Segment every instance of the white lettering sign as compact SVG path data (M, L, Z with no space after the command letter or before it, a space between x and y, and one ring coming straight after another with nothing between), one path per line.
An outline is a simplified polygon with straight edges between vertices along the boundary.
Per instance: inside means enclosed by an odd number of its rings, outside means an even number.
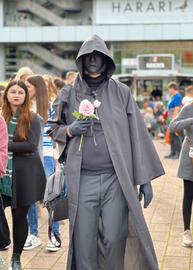
M127 66L132 66L136 67L138 64L138 60L135 58L122 58L121 60L121 64Z
M151 69L161 69L165 68L165 64L163 63L146 63L146 68Z
M152 1L148 0L142 0L140 1L136 0L132 0L128 1L124 0L117 1L111 0L95 0L96 24L123 24L138 23L142 23L163 22L193 22L193 0L165 0L161 1L155 0Z

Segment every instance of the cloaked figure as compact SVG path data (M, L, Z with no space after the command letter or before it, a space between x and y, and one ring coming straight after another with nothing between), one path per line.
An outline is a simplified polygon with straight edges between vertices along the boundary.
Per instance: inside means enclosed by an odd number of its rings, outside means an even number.
M76 62L79 73L74 84L63 89L55 102L56 117L50 120L53 138L58 144L61 154L58 161L65 163L65 170L68 194L70 230L70 239L67 270L136 270L140 269L151 270L158 270L158 265L152 241L143 214L139 200L144 197L144 207L148 206L153 197L151 181L165 173L147 130L139 110L127 86L111 78L115 70L115 64L104 41L99 37L95 35L83 42L77 57ZM87 99L94 104L97 99L100 105L97 109L99 119L89 120L75 120L72 113L79 110L80 101ZM80 149L79 145L83 134L83 141Z

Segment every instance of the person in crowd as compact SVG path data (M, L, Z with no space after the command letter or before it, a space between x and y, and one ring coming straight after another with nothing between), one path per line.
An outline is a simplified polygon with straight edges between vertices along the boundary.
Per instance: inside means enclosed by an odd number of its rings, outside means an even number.
M46 86L42 76L38 75L31 75L27 77L26 76L25 83L26 85L28 90L30 101L30 109L41 117L41 134L38 149L42 162L43 164L43 134L44 124L47 120L48 114L47 116L48 106L48 98ZM43 244L42 243L41 240L39 236L38 223L38 208L37 203L30 206L28 213L29 234L26 241L24 246L24 250L30 250L39 246Z
M48 109L48 95L46 85L44 80L42 76L40 75L31 75L26 78L25 83L27 87L29 93L31 108L31 110L39 114L42 118L44 123L46 122L48 118L48 113L47 115Z
M179 130L185 132L185 136L182 147L178 172L178 177L183 179L184 189L182 208L183 210L183 216L184 230L182 244L187 247L192 247L193 243L192 238L192 233L190 229L190 225L192 209L193 193L193 102L190 105L184 106L180 112L171 122L169 127L172 133Z
M151 93L151 100L157 101L162 100L162 91L160 88L159 89L157 85L154 90L153 88L153 91Z
M153 110L154 116L156 120L157 125L157 129L156 132L157 138L163 138L165 137L166 129L164 125L164 106L162 101L159 101L155 103L155 106Z
M57 91L58 94L62 88L66 85L63 79L59 77L55 77L54 79L53 77L53 83Z
M2 104L4 89L5 91L5 86L4 85L0 85L0 112L1 110Z
M151 107L147 107L145 111L143 116L145 124L150 134L154 137L156 133L157 128L158 126L157 127L157 122L154 116L153 109Z
M193 85L188 85L190 86L186 87L185 91L185 95L182 100L182 106L185 106L193 102Z
M157 103L156 101L153 111L155 117L158 118L161 116L163 116L164 110L164 106L162 101L158 101Z
M23 80L21 81L25 82L25 79L29 76L34 74L32 70L28 67L21 67L18 71L15 76L15 80Z
M6 123L3 117L1 115L0 117L0 178L2 178L5 173L6 168L8 159L8 135Z
M13 252L9 270L22 270L20 258L28 233L28 228L27 215L29 206L38 201L43 199L45 189L46 179L44 170L38 151L38 145L41 132L41 121L39 116L30 110L29 94L26 85L20 80L14 80L9 82L5 90L3 101L2 114L6 121L8 127L9 143L8 145L9 157L6 173L0 183L0 192L2 196L4 207L11 206L11 210L13 223Z
M68 85L73 85L76 79L77 75L77 73L73 71L70 71L66 73L65 80L65 84Z
M56 88L53 83L53 79L52 76L48 75L49 74L44 74L43 77L44 80L46 85L48 94L49 102L52 103L55 99L57 95L57 93L58 93Z
M1 178L4 176L6 169L8 158L8 135L6 122L2 116L0 116L0 180L1 182ZM10 243L9 229L4 211L3 202L2 203L1 193L0 196L0 250L5 250ZM0 257L0 269L4 266L4 262L1 256Z
M148 98L146 99L145 100L143 104L143 108L144 112L149 106L151 109L154 109L155 105L153 101L152 101Z
M62 151L58 162L66 162L65 167L68 195L70 230L70 240L67 269L72 270L130 269L134 270L139 269L154 270L159 270L151 238L144 219L139 200L144 194L144 207L148 206L152 199L153 195L151 180L163 174L164 171L146 128L140 112L127 86L111 78L115 70L115 64L104 41L99 37L94 35L83 43L79 51L76 62L79 73L74 85L64 88L54 103L56 114L55 118L48 120L51 124L53 138L59 145ZM86 98L92 104L85 108L85 112L94 112L91 105L95 103L95 113L99 117L95 119L79 120L73 117L72 112L78 111L79 105L84 103ZM136 190L139 184L139 198ZM132 236L135 235L135 242Z
M42 135L39 144L39 150L47 177L54 172L55 168L55 163L53 157L53 145L51 140L48 136L47 131L49 128L46 122L48 118L48 115L52 115L53 111L51 105L56 93L51 90L50 83L49 85L50 80L47 80L48 90L46 84L42 76L38 75L32 75L27 78L25 82L28 89L29 94L31 103L31 109L42 117ZM37 204L33 204L29 209L28 218L30 233L24 246L24 250L30 250L39 246L42 244L41 240L39 236L38 223L38 213ZM46 249L50 251L56 251L60 249L61 245L55 238L60 238L59 227L59 223L57 222L52 225L53 234L50 240L48 241Z
M49 134L50 127L49 123L45 123L44 127L43 140L43 154L44 166L47 177L54 173L55 171L55 166L56 164L54 156L54 147L53 142ZM44 75L43 78L46 84L48 96L49 105L48 112L48 118L53 117L55 112L54 111L52 107L53 102L56 98L57 94L57 91L52 82L52 78L48 75ZM51 239L49 240L47 245L46 250L51 251L58 251L61 247L61 243L59 226L59 222L53 222Z
M168 103L167 107L168 113L168 117L169 121L170 121L176 117L176 116L179 112L181 108L182 102L182 97L178 90L177 84L173 81L168 84L168 90L171 96L171 98ZM170 154L165 156L165 158L172 159L178 159L181 149L181 140L180 136L175 133L177 132L174 132L170 131Z

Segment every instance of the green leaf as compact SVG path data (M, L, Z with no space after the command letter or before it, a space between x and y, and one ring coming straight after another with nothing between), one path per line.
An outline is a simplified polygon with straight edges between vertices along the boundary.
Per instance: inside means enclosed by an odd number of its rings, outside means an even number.
M99 118L95 115L97 114L93 114L90 116L86 116L81 113L77 111L75 111L71 114L78 120L84 120L91 119L95 119L99 120Z
M77 112L79 111L75 111L71 114L77 119L81 119L81 113Z

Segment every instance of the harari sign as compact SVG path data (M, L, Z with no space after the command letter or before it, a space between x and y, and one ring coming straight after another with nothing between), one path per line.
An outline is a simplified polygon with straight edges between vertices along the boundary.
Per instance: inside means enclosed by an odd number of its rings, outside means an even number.
M122 0L118 1L108 0L95 0L95 14L96 24L120 24L143 23L166 23L193 22L193 0L165 0L161 1L155 0L151 1L147 0L140 0L142 1L132 0L128 1Z

